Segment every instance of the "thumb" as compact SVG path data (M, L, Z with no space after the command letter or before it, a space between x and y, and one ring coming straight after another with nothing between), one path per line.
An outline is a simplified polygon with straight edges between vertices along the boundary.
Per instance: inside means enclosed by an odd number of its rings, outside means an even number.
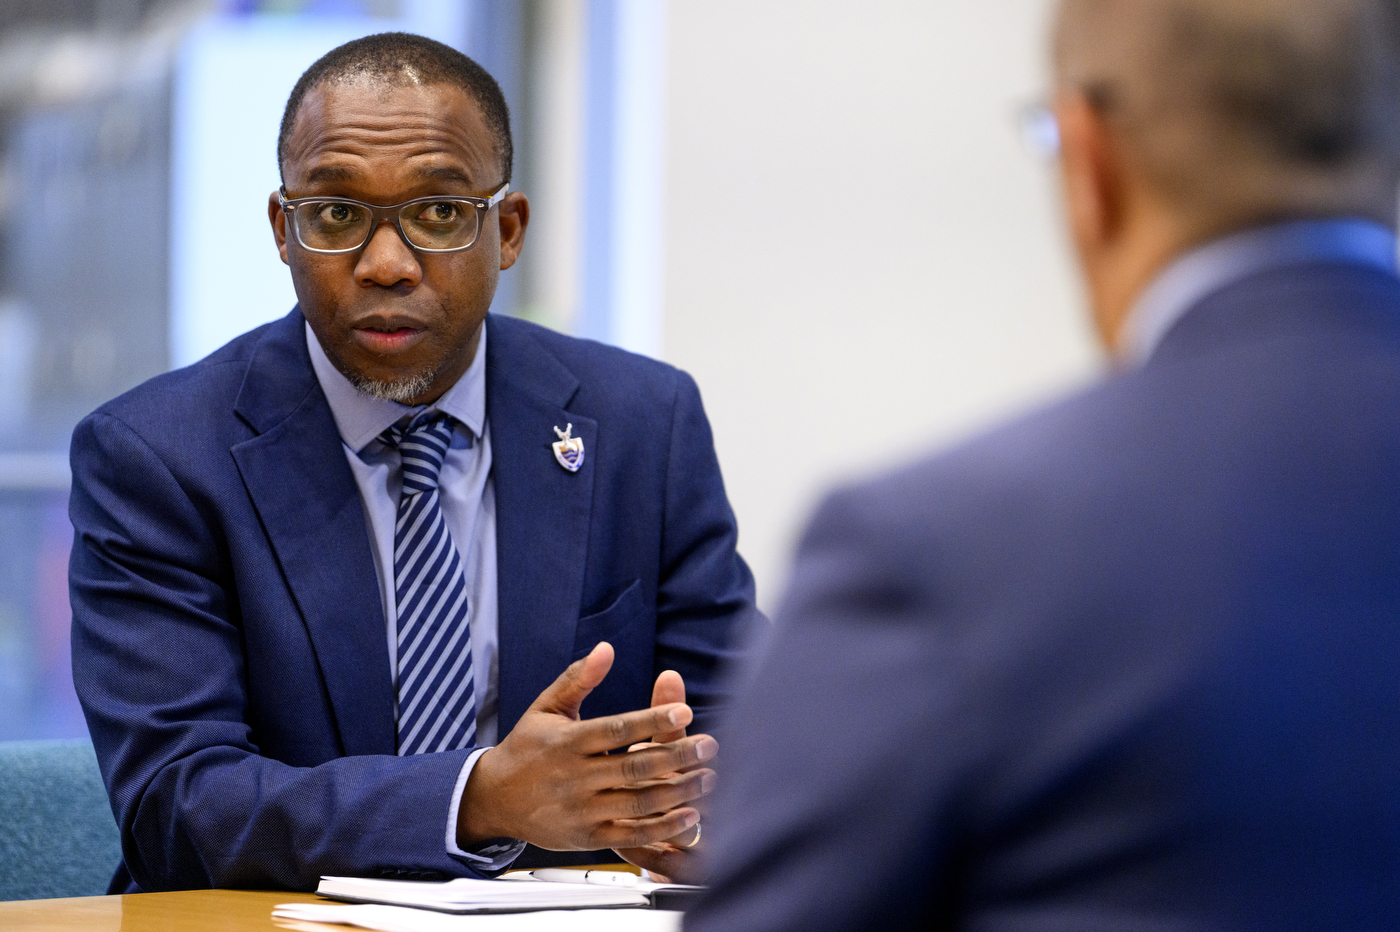
M673 703L684 703L687 698L683 679L680 674L672 670L666 670L659 675L655 683L651 703L652 708ZM685 737L687 730L683 727L674 731L654 736L653 741L660 743L668 743Z
M570 665L548 688L544 690L530 707L531 711L559 714L575 719L579 719L579 709L584 700L603 680L609 671L614 659L614 649L606 642L599 642L588 655Z

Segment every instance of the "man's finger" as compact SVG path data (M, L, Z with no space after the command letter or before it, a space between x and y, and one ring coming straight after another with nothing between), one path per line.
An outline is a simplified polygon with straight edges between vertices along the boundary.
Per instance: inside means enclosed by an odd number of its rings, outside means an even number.
M627 750L629 754L653 748L666 746L652 742L641 742L630 746ZM675 775L675 772L658 775L663 778L668 778ZM698 764L691 766L700 766ZM711 759L707 757L706 760Z
M589 776L591 785L604 789L641 785L654 780L665 779L692 771L715 758L718 752L718 743L709 735L700 735L663 745L657 745L623 755L614 755L598 758Z
M687 830L677 837L667 840L669 844L678 849L693 849L699 844L700 837L699 825Z
M718 743L709 735L699 735L665 745L647 745L641 750L634 750L625 755L613 754L595 754L580 773L580 786L598 792L614 789L643 787L710 767L718 752Z
M592 834L591 843L600 848L637 848L656 843L675 836L697 824L701 814L694 808L685 808L642 819L619 820L603 823Z
M700 770L691 773L678 775L666 780L653 781L642 787L628 787L605 791L597 795L589 811L601 820L618 820L646 818L691 804L713 791L716 774L711 770Z
M684 681L680 674L672 669L662 672L656 679L650 706L654 707L676 703L686 703L686 693ZM668 743L685 737L685 728L680 728L673 731L653 736L652 740L658 743Z
M649 739L655 734L668 732L688 725L694 716L686 705L670 705L586 720L578 725L574 734L575 748L584 755L601 754Z
M705 882L702 860L697 855L699 848L690 848L679 846L674 842L662 842L642 847L615 849L616 853L624 860L650 872L655 880L666 882L700 884ZM693 828L685 834L694 836Z
M609 671L614 659L614 649L606 642L599 642L588 655L572 664L533 702L529 710L534 711L560 714L577 719L582 702L603 680Z

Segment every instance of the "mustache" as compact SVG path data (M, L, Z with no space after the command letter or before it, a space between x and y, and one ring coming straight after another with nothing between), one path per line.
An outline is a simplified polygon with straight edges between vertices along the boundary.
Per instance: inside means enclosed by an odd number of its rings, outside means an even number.
M365 329L383 332L393 332L404 329L419 330L426 329L426 322L415 316L399 313L388 314L384 313L369 313L361 316L352 321L350 325L352 329Z

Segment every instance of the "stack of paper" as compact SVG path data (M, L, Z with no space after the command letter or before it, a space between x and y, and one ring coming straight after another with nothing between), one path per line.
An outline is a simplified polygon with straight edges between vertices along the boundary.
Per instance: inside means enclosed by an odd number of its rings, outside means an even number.
M393 906L365 905L348 906L313 903L294 903L276 906L272 916L280 927L311 932L324 932L325 927L314 923L331 923L387 932L558 932L562 929L571 932L680 932L683 913L651 909L630 909L518 912L496 915L457 915Z
M645 894L625 887L584 884L563 884L536 882L515 882L462 878L440 883L326 876L322 878L317 890L318 895L349 901L409 906L453 913L476 913L607 907L646 907L650 902Z

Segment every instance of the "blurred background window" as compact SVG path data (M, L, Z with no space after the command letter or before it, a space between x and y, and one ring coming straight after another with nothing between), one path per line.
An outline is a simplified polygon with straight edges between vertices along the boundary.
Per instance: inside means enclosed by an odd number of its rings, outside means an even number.
M68 441L76 421L105 401L161 372L194 362L242 332L286 314L296 300L289 276L276 254L266 216L267 197L279 184L274 144L284 102L301 72L329 49L361 35L398 29L430 36L471 54L499 80L510 104L517 152L513 186L531 196L534 221L524 259L503 277L492 309L655 355L660 352L661 158L665 3L645 0L0 0L0 711L0 740L81 736L87 733L72 687L66 571L72 532L66 516Z

